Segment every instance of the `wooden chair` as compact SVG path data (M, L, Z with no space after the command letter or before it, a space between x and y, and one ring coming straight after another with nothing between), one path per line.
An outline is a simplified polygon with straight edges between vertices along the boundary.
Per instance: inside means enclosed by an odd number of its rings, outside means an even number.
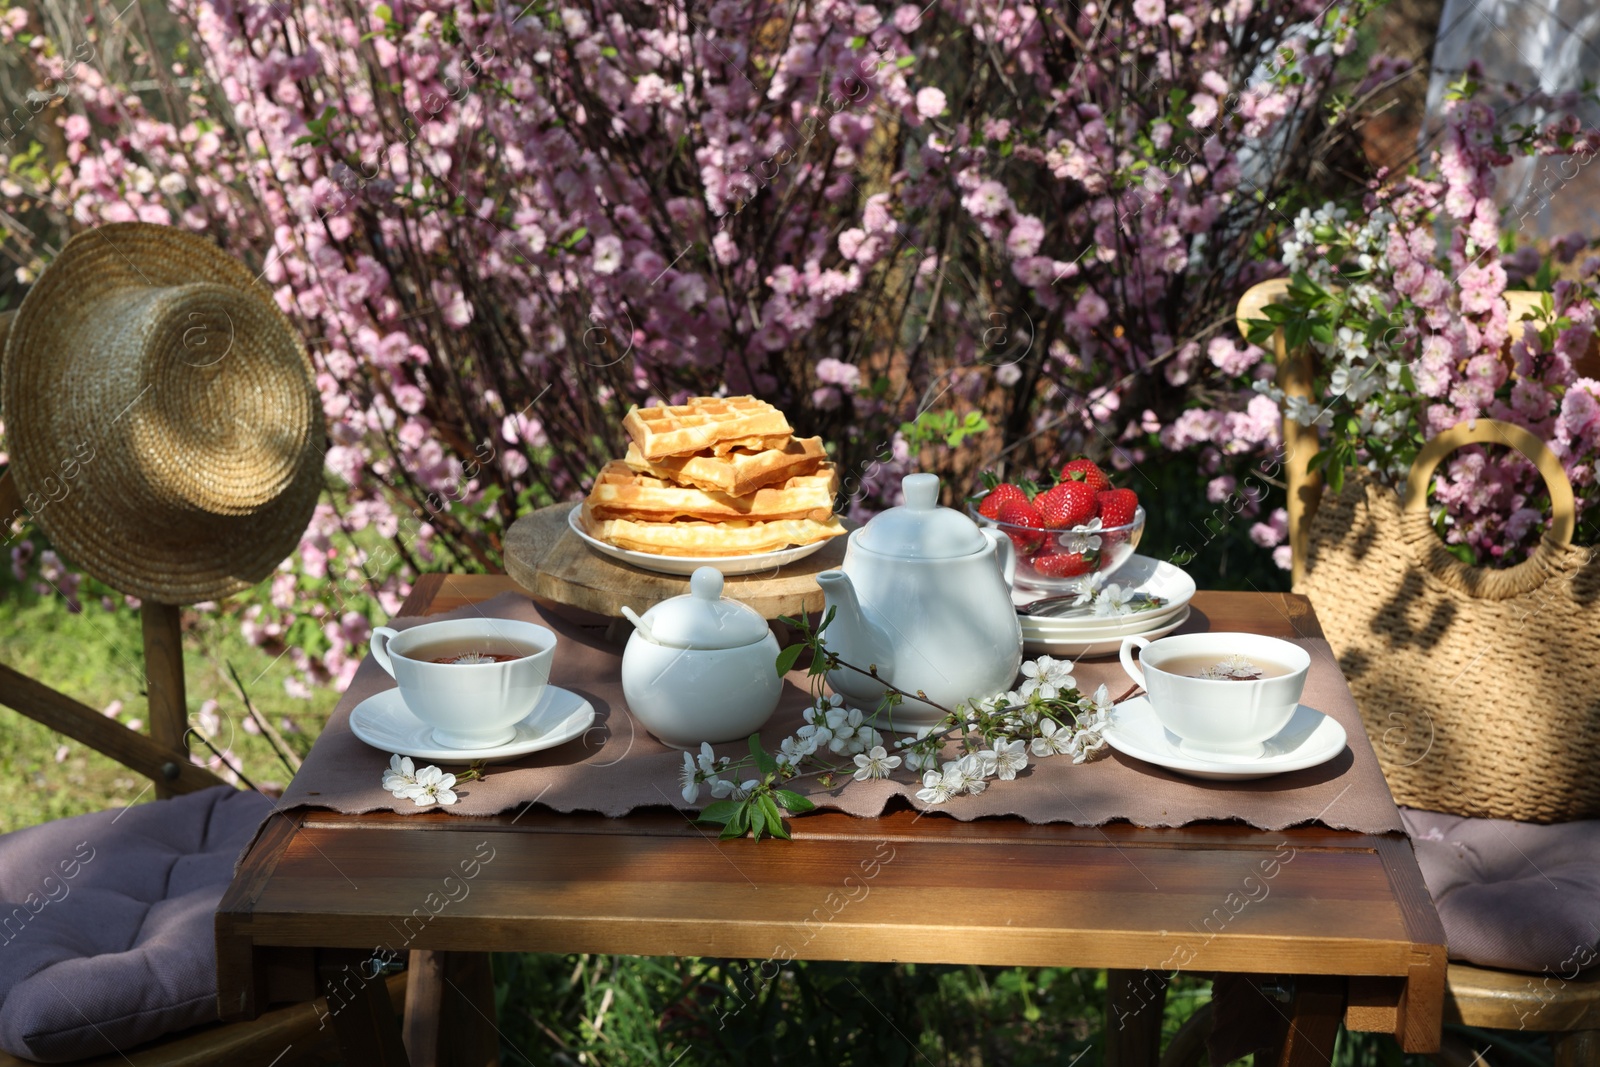
M107 756L152 781L157 797L169 797L224 784L213 772L190 763L187 734L189 730L180 629L180 606L144 601L141 614L150 736L131 730L86 705L0 663L0 703ZM304 1055L331 1048L335 1030L325 1025L325 1001L318 999L276 1009L248 1022L202 1027L126 1053L82 1062L89 1064L181 1067L217 1064L244 1065L300 1062ZM8 538L17 517L26 515L10 474L0 475L0 521ZM405 973L388 978L388 992L397 1009L407 993ZM0 350L3 346L12 313L0 314ZM0 1052L0 1067L30 1063Z
M1448 971L1444 1022L1482 1029L1524 1030L1549 1033L1557 1067L1600 1064L1600 967L1569 977L1519 974L1451 962ZM1310 528L1323 489L1320 475L1306 470L1319 448L1317 429L1283 420L1284 470L1288 494L1288 534L1293 556L1292 578L1297 587L1302 583ZM1314 364L1311 351L1288 352L1281 329L1274 338L1279 384L1288 395L1314 400ZM1163 1066L1195 1062L1204 1055L1203 1036L1209 1029L1209 1014L1196 1013L1169 1047ZM1249 320L1261 318L1261 308L1282 298L1288 283L1281 279L1261 283L1248 290L1238 304L1237 321L1242 334ZM1461 1035L1447 1031L1445 1044L1435 1061L1453 1067L1483 1062ZM1529 311L1537 311L1542 293L1514 291L1506 293L1513 322ZM1579 363L1580 372L1588 376L1600 375L1600 353L1594 346Z

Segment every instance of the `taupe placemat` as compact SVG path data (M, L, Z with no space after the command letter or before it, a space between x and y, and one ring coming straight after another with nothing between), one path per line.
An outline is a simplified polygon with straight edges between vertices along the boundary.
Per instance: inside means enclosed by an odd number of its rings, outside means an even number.
M360 742L349 729L349 713L359 702L395 684L369 657L361 667L280 803L280 809L302 806L326 808L347 814L384 810L405 813L437 809L460 815L496 814L536 803L559 812L587 811L618 817L636 808L662 805L691 810L711 801L703 789L698 806L684 803L678 782L683 756L653 739L626 710L620 683L621 651L520 596L509 593L450 613L392 621L396 629L432 620L479 614L540 623L560 635L551 683L583 695L598 711L594 727L582 738L514 762L490 765L486 779L460 785L456 805L424 810L380 788L390 755ZM1313 661L1302 702L1339 720L1349 736L1349 749L1319 767L1254 781L1214 782L1191 780L1117 753L1090 763L1074 765L1065 756L1033 761L1015 781L994 783L981 795L959 797L931 809L962 820L1010 814L1034 823L1062 822L1094 827L1117 819L1148 827L1177 826L1204 820L1237 820L1268 831L1306 823L1373 833L1403 829L1352 699L1325 640L1307 640ZM879 815L897 795L920 809L914 776L899 771L892 780L845 781L825 790L809 777L790 785L821 807L864 817ZM801 714L809 699L802 673L788 678L779 710L761 734L770 751L802 724ZM1103 681L1116 697L1132 684L1115 660L1081 661L1073 672L1081 690L1091 691ZM737 757L748 753L743 743L718 746L717 753ZM1198 610L1180 632L1206 629L1206 620Z

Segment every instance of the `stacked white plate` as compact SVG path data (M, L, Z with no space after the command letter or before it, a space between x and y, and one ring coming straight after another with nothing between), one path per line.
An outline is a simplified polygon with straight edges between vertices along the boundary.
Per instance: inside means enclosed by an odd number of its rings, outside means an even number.
M1026 653L1074 658L1118 653L1124 637L1138 635L1154 639L1171 632L1190 617L1189 603L1197 589L1192 578L1181 569L1167 562L1136 554L1106 580L1106 584L1116 584L1127 594L1138 593L1166 600L1161 608L1137 611L1124 615L1102 616L1078 613L1064 619L1019 615ZM1023 589L1013 590L1013 601L1020 606L1042 595Z

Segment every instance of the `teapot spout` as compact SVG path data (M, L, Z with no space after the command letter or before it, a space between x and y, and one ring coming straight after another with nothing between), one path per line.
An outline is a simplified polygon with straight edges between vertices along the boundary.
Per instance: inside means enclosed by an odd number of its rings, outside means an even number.
M851 579L842 570L834 569L817 573L816 579L824 594L826 611L833 614L823 634L823 642L829 650L862 671L875 670L879 678L887 681L892 678L894 662L893 648L886 629L870 618L860 602ZM866 675L844 668L828 674L829 685L870 713L883 695L884 687Z

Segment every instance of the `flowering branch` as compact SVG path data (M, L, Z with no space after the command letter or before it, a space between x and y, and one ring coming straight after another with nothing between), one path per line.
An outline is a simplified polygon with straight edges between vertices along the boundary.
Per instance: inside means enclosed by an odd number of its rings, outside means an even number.
M870 665L866 670L843 660L824 646L821 634L832 619L831 611L814 631L805 619L782 619L800 632L801 641L781 651L775 664L780 675L792 670L805 650L813 653L808 671L815 695L802 727L781 742L776 755L766 751L757 734L748 738L750 756L736 760L716 756L710 744L702 743L698 754L685 752L679 783L686 803L696 803L702 785L707 785L716 801L700 812L699 821L722 825L722 838L769 835L789 839L784 817L813 810L816 804L783 784L811 776L827 789L846 773L855 781L890 778L898 769L921 775L917 798L928 804L942 804L959 795L983 793L992 779L1012 781L1035 759L1071 754L1074 763L1082 763L1107 749L1103 734L1113 702L1102 684L1091 697L1079 693L1068 664L1045 656L1024 664L1021 688L991 698L969 700L952 709L884 682ZM872 716L821 690L827 672L845 668L883 682L886 694ZM944 713L938 722L888 744L874 724L881 719L891 725L893 709L913 695Z

